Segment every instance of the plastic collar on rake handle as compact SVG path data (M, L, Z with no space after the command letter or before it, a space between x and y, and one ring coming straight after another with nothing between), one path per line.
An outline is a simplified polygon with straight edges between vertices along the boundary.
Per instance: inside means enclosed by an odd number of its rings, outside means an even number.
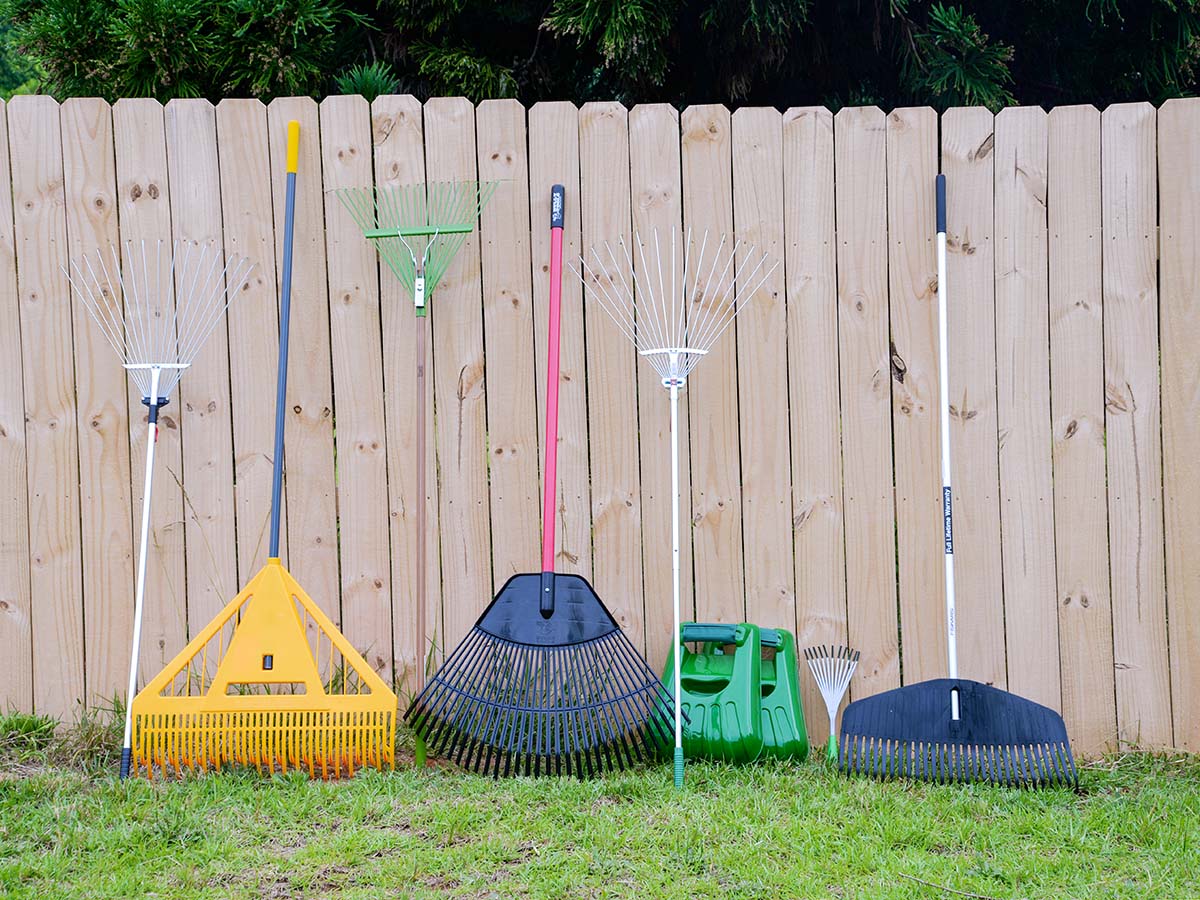
M565 189L562 185L553 185L551 192L551 231L549 281L548 350L546 405L545 462L543 513L543 540L540 612L543 618L551 618L555 608L555 519L556 474L560 365L560 336L562 265Z
M298 170L299 142L300 124L298 120L289 120L287 127L287 144L286 173L295 174Z
M938 174L935 181L936 187L936 208L937 232L942 233L946 233L946 180L944 174Z
M838 743L836 734L831 733L827 743L827 759L829 763L837 765L838 757Z

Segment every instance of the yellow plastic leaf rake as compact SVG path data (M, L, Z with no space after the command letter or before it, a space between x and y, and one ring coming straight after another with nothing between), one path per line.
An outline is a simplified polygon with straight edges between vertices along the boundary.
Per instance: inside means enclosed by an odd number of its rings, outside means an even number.
M280 561L280 528L296 179L299 156L299 123L288 123L286 190L269 558L262 570L134 699L127 712L120 777L144 768L147 775L237 764L268 772L301 769L324 778L352 775L358 766L393 767L397 697L316 605ZM135 616L134 657L136 663L142 591L139 574L138 612Z
M278 559L271 559L210 624L136 696L132 706L133 770L182 774L184 769L205 771L228 764L254 766L264 772L300 769L324 778L352 775L358 766L394 767L396 696L305 592Z

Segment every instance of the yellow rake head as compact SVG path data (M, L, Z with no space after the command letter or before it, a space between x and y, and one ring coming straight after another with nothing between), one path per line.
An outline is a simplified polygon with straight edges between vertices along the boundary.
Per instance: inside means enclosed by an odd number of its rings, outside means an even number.
M332 777L351 774L359 766L393 767L397 697L315 604L277 558L270 561L199 635L138 693L132 704L134 771L144 767L147 773L215 768L227 763L256 767L262 772L304 768L311 776Z

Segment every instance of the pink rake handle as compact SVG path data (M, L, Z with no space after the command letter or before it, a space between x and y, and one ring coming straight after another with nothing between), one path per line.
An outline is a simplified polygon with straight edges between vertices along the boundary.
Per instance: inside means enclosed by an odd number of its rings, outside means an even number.
M546 413L542 569L543 573L553 573L555 566L555 525L556 476L560 366L560 328L565 188L561 185L553 185L551 195L551 248L549 273L550 285L548 327L548 355L546 393Z

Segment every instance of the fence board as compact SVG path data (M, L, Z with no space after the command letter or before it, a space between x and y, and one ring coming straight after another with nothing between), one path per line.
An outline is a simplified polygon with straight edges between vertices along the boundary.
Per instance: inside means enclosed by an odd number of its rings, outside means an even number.
M155 462L156 467L150 513L150 549L147 565L139 670L142 681L153 676L184 646L187 632L187 610L184 507L184 480L179 392L160 413ZM160 240L164 254L171 246L171 223L164 115L163 107L154 99L121 99L113 107L118 212L122 247L122 267L127 280L133 272L131 267L141 261L143 245L147 254L156 253ZM131 460L145 460L147 415L139 389L130 381L128 392ZM174 315L175 298L173 285L160 296L147 301L147 306L155 304L162 315ZM135 476L131 485L135 527L140 527L143 479ZM143 466L135 464L133 471L140 472Z
M1200 529L1200 368L1196 364L1196 349L1200 344L1200 169L1195 151L1200 144L1200 99L1169 100L1158 113L1158 130L1161 261L1162 394L1167 596L1169 607L1174 745L1183 751L1200 752L1200 721L1194 713L1200 704L1200 571L1191 548Z
M334 192L342 188L370 189L373 183L371 114L369 104L360 96L334 96L320 103L321 147L326 252L328 256L329 313L336 431L338 524L340 533L341 590L344 633L386 681L392 681L392 610L388 488L379 287L376 253Z
M754 295L746 293L743 302L750 304L736 321L736 351L739 358L737 381L741 462L742 520L747 620L767 626L791 628L795 621L795 574L791 533L791 482L786 377L788 360L784 241L782 116L772 108L741 108L732 117L734 213L738 238L770 257L766 265L778 266ZM745 272L749 276L759 257L754 253ZM733 342L733 335L726 334L721 340ZM748 258L739 252L738 264Z
M531 220L531 255L538 434L544 434L546 381L550 238L549 233L550 191L553 184L563 184L566 190L563 244L564 266L576 264L582 250L579 139L579 113L574 104L565 102L538 103L529 110L529 201ZM561 299L559 413L556 502L556 549L558 570L592 577L592 531L589 477L589 448L583 293L581 284L568 267L564 269ZM539 440L539 485L544 479L544 448Z
M693 528L693 569L695 574L696 618L702 621L742 621L746 615L742 525L741 468L738 428L738 382L736 325L709 352L688 378ZM681 113L681 143L684 226L693 232L693 243L697 248L708 231L709 249L724 236L734 238L731 113L721 105L690 106Z
M539 446L530 261L530 215L525 110L516 100L484 101L476 111L479 178L502 182L481 218L480 243L484 298L483 311L488 381L487 399L493 582L496 590L513 574L536 571L540 557L538 450Z
M73 341L76 372L76 403L79 450L85 657L88 702L108 701L124 693L127 683L133 616L135 552L129 482L143 476L141 461L131 474L128 434L127 383L121 360L90 316L76 292L72 291ZM98 251L111 260L110 248L119 242L116 208L116 185L111 107L101 99L70 99L60 108L69 257L77 260L87 253L93 260Z
M339 556L334 459L334 417L331 378L331 357L318 106L309 98L281 98L271 102L267 111L270 168L276 232L276 256L281 262L285 196L287 122L300 121L299 161L296 188L292 303L289 338L285 470L292 473L288 495L289 538L287 566L317 604L340 626L342 620L339 599Z
M487 470L487 450L483 320L480 287L480 254L478 234L467 237L431 302L437 436L443 574L445 647L456 647L492 597L493 579L489 559L491 540ZM474 107L466 100L437 98L426 103L423 116L428 180L432 181L477 180Z
M934 186L938 168L937 115L930 108L897 109L887 116L887 187L891 349L891 414L895 445L896 531L904 683L913 683L944 676L947 671L942 540L943 531L940 468L937 326L936 224Z
M73 714L77 700L85 696L78 456L70 294L61 266L67 261L59 104L44 96L22 96L8 103L8 121L13 184L14 234L17 255L21 349L24 393L29 525L30 596L39 599L30 608L34 708L38 713L63 717Z
M850 694L857 699L900 685L895 582L894 506L893 502L887 288L886 153L885 117L877 107L841 109L835 118L836 200L838 231L838 306L842 418L843 496L846 533L848 640L863 653Z
M959 670L962 676L1001 687L1006 685L998 488L993 229L994 155L994 121L991 112L982 108L948 110L942 122L942 166L948 181L947 238L948 325L956 591Z
M638 359L636 378L641 491L642 559L645 605L647 660L658 671L664 666L672 641L672 599L673 595L671 529L672 507L669 397L653 367ZM629 114L630 191L632 227L645 243L652 240L657 229L660 246L680 230L682 221L680 115L670 104L637 105ZM679 398L679 455L681 548L681 617L686 620L696 617L693 584L690 471L689 392L684 389ZM677 285L682 277L682 259L676 259L676 273L669 273L670 257L664 261L664 273L675 276Z
M238 591L232 469L232 421L227 320L222 319L204 344L180 384L179 398L186 490L184 496L186 568L189 632L194 634L217 614ZM173 238L182 250L186 241L207 245L223 259L223 231L215 108L206 100L172 100L165 108L166 140ZM176 291L181 300L188 287L176 272Z
M995 119L996 190L995 235L997 398L1001 508L1002 557L1008 685L1012 691L1056 709L1061 709L1054 547L1052 452L1050 409L1046 188L1047 156L1047 114L1038 107L1004 109Z
M231 395L233 470L235 482L234 506L239 587L265 564L268 552L275 406L271 362L278 354L278 300L276 290L275 248L266 107L256 100L223 100L216 108L224 246L227 255L240 254L256 262L256 267L240 298L231 304L227 321ZM287 548L286 482L281 519L281 547Z
M417 493L415 414L416 323L412 296L384 264L379 264L382 334L392 569L393 626L393 655L397 680L403 692L413 692L418 661L416 620L417 560L418 535L416 527ZM371 109L376 184L379 189L419 183L425 179L421 104L411 95L389 95L376 98ZM425 358L427 415L425 435L419 437L427 442L425 515L427 524L425 568L427 640L439 648L443 639L439 542L437 463L434 442L432 341L427 341Z
M596 302L586 303L587 364L594 586L607 607L637 647L645 644L641 531L640 484L637 464L639 445L635 413L638 360L634 349ZM582 236L585 247L610 242L620 260L619 240L630 243L631 197L628 118L626 109L618 103L589 103L580 108L579 123Z
M1156 219L1155 109L1148 104L1111 105L1102 115L1101 128L1105 373L1109 522L1118 730L1122 744L1164 748L1173 742L1167 650L1161 475Z
M0 644L8 650L0 658L0 706L29 713L33 707L33 669L31 637L30 550L21 337L17 272L17 240L13 217L13 180L0 177ZM0 173L18 174L19 170L10 167L8 115L6 105L0 100Z
M1052 416L1055 543L1063 715L1077 752L1091 755L1115 745L1116 725L1112 647L1112 620L1107 553L1108 526L1105 481L1103 340L1101 266L1100 113L1092 106L1056 108L1049 116L1048 189L1051 402Z
M790 108L783 117L784 197L806 197L805 204L785 203L788 369L792 483L792 530L795 560L796 600L796 636L799 647L847 643L839 392L833 117L826 108ZM800 677L809 736L815 744L828 733L823 701L813 679Z

